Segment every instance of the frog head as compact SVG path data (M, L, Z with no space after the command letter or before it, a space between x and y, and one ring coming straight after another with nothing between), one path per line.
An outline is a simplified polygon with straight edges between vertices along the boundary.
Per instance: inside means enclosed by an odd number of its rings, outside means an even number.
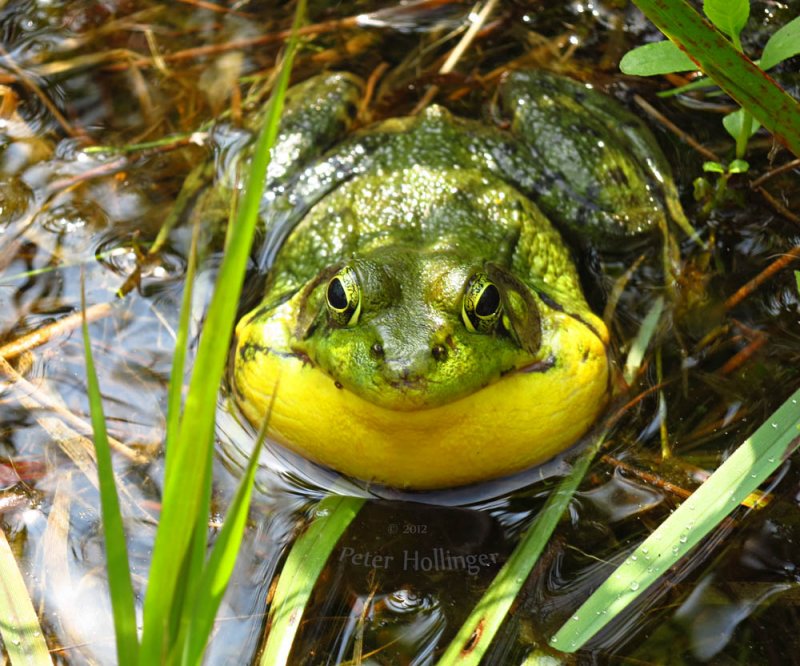
M305 355L338 385L381 407L397 410L417 410L441 405L477 391L519 367L546 361L540 352L540 321L536 294L510 272L492 263L476 264L453 251L396 246L384 248L322 271L296 298L297 321L294 350Z

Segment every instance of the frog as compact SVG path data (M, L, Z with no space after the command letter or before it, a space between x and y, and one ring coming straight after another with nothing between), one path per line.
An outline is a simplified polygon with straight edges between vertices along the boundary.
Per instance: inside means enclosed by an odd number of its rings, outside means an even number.
M614 393L618 372L607 326L588 304L575 260L575 239L609 248L638 239L669 223L669 200L677 197L667 161L649 128L617 100L569 77L541 70L510 71L498 85L488 118L465 118L436 103L416 113L353 128L364 83L352 73L323 73L291 88L268 175L264 207L267 235L257 259L264 278L259 302L237 322L229 384L235 405L255 429L265 424L271 440L314 462L368 483L414 491L477 484L531 469L575 445L596 423Z

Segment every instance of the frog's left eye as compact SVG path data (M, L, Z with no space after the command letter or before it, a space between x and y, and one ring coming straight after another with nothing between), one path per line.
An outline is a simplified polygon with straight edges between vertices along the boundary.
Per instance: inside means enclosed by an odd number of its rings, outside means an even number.
M341 270L329 281L326 292L326 301L329 313L332 319L342 326L352 327L357 324L361 310L361 292L356 273L352 268L346 267Z
M485 273L476 273L468 283L462 300L462 318L467 329L471 332L489 332L494 329L501 317L502 308L500 294L497 287Z

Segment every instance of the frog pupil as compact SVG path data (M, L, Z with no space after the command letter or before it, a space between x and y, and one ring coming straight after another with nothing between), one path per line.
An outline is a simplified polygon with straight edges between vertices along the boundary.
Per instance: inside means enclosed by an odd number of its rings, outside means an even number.
M347 296L343 285L341 281L337 276L330 281L327 292L327 300L331 307L337 310L343 310L347 308L348 304Z
M475 307L475 313L480 317L487 317L496 313L500 304L500 297L498 289L494 284L489 284L482 292Z

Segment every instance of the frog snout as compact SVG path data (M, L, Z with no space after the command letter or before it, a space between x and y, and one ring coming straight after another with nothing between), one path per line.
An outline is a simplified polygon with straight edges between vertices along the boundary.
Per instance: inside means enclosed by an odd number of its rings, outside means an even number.
M417 387L429 380L431 374L435 373L437 366L447 359L448 352L446 346L440 343L433 344L427 349L421 349L411 355L393 355L387 352L379 342L372 345L371 354L375 360L378 370L388 384L399 388L412 387Z

